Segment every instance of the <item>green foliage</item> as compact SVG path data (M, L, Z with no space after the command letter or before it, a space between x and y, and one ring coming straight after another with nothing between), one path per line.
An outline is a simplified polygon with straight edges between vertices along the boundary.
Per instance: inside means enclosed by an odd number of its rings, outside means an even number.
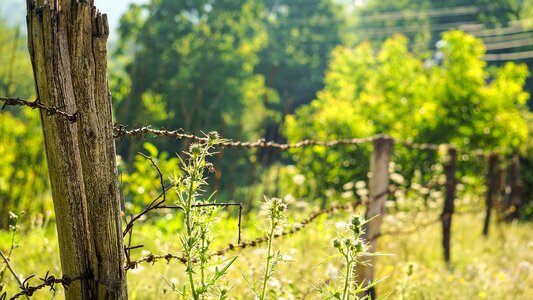
M38 218L42 219L43 215L49 215L51 209L50 192L42 133L40 127L39 112L27 109L7 108L0 115L0 152L2 156L0 163L0 198L2 202L0 206L0 229L7 229L9 220L8 216L10 211L19 213L25 211L33 218ZM4 96L12 96L24 98L31 98L34 94L34 85L31 64L26 48L25 37L20 27L14 28L7 26L2 18L0 20L0 66L0 93Z
M21 26L13 27L6 25L4 19L0 18L0 64L3 68L0 68L0 92L5 96L11 96L23 98L28 98L34 95L34 83L31 63L27 51L26 41Z
M126 167L120 156L118 156L119 178L121 188L125 202L126 209L139 211L147 205L162 192L160 180L159 176L149 161L139 154L132 163L130 168ZM176 157L169 157L168 152L161 152L151 143L145 142L143 145L144 151L141 152L154 159L163 174L174 174L179 171L179 159Z
M132 124L150 122L154 125L166 125L172 128L183 128L187 131L197 131L223 128L227 135L236 137L257 138L260 134L258 125L267 114L260 99L272 92L264 86L263 77L254 74L253 70L259 59L258 53L265 45L267 37L261 26L262 6L256 1L245 0L239 1L196 1L192 3L179 3L169 0L155 0L144 6L133 6L123 17L119 30L122 38L117 51L118 56L129 54L133 56L132 60L123 62L127 64L126 71L117 81L114 88L122 88L121 83L132 87L129 93L120 90L116 95L119 104L116 109L117 115L121 122ZM243 114L255 116L245 122L240 118Z
M8 211L18 212L26 211L31 215L47 215L47 211L51 210L50 188L43 141L38 112L30 110L21 110L18 118L9 112L0 112L0 152L2 156L0 163L0 198L3 202L0 206L0 228L8 229Z
M337 237L331 241L331 245L336 251L342 262L341 268L344 268L344 272L342 273L343 281L339 286L335 281L327 285L324 283L315 287L326 299L335 299L339 300L352 299L367 299L367 297L362 295L377 284L377 281L373 282L365 282L357 283L355 277L356 267L365 264L364 257L377 254L368 252L369 247L361 236L365 233L363 227L369 220L364 220L364 218L357 216L352 216L347 224L344 224L345 230L337 232ZM347 231L347 234L342 231Z
M526 141L528 132L523 115L528 94L522 90L528 72L526 66L509 63L500 68L487 69L482 59L484 53L483 46L478 40L459 31L444 33L440 51L443 61L422 61L408 51L408 41L403 36L396 36L384 42L380 51L375 54L374 49L365 42L353 49L338 46L333 53L333 60L326 75L325 87L311 104L303 107L286 119L285 133L291 142L307 138L329 140L338 138L363 137L383 132L401 140L422 143L428 142L438 144L451 143L465 151L481 148L487 151L496 150L509 154ZM368 168L368 155L361 150L347 148L329 149L315 147L306 149L294 149L292 153L300 172L306 175L307 182L319 177L324 191L328 186L339 190L344 183L357 179L364 179ZM416 151L407 151L397 147L400 151L396 158L403 170L402 174L409 179L418 167L424 174L431 171L431 166L437 162L435 155ZM472 159L465 155L461 160ZM467 168L467 164L462 164L463 169Z
M315 97L315 93L323 87L323 74L326 69L331 50L340 43L339 30L342 21L338 12L341 8L330 0L265 0L266 16L264 22L268 35L268 42L260 55L260 61L255 70L266 78L266 84L279 93L280 101L275 101L269 97L264 98L265 104L273 108L279 113L285 114L297 106L309 102ZM270 119L267 126L277 127L279 120L275 119Z
M211 132L205 136L209 139L203 144L192 144L186 154L188 158L182 162L183 175L174 177L173 181L178 200L176 204L182 208L184 215L183 219L185 231L179 236L184 255L187 260L185 273L187 273L189 286L177 287L170 283L172 289L186 299L207 299L215 296L219 299L226 299L228 289L221 286L219 282L227 273L229 268L236 260L237 256L212 263L210 261L212 255L211 246L214 240L213 231L213 225L222 208L212 200L212 195L206 198L203 190L207 183L204 176L205 172L214 170L213 165L205 160L212 155L211 150L219 141L217 132Z
M269 289L268 284L277 268L278 264L285 261L282 254L278 249L277 253L273 248L275 234L281 230L285 224L286 226L287 219L286 215L287 205L281 198L269 198L264 196L268 224L264 231L268 239L268 243L265 266L261 285L259 287L254 283L250 283L246 275L243 275L244 279L257 299L264 300L271 293L266 293Z
M276 115L265 104L264 98L276 103L278 97L276 91L267 87L263 76L253 72L260 59L260 52L267 44L268 34L264 27L265 8L261 2L253 0L177 2L173 0L155 0L146 5L134 6L123 16L119 30L121 39L115 54L116 64L112 67L120 71L112 75L111 88L116 101L115 114L119 122L133 126L150 124L156 127L165 126L172 129L181 128L188 132L200 133L215 130L222 132L227 137L244 140L255 140L263 136L265 131L264 119L276 119ZM220 174L228 174L214 179L219 190L228 191L227 197L232 198L232 190L237 185L247 182L247 177L236 175L237 171L248 172L250 158L242 153L234 153L231 162L223 161L217 164ZM125 139L117 144L118 150L126 162L131 162L138 149L137 144ZM174 152L187 149L188 144L164 139L150 141L164 151Z

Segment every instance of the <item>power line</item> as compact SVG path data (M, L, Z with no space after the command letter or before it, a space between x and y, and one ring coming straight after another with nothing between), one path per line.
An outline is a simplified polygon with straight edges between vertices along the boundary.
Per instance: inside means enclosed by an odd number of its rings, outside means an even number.
M483 57L485 61L500 61L519 60L533 58L533 51L526 51L522 52L509 53L491 54L487 54Z
M487 37L505 35L520 33L530 30L533 26L533 18L529 19L518 20L511 23L515 24L514 25L506 27L491 29L486 29L474 31L470 31L465 28L468 33L474 35L478 37Z
M430 32L441 31L445 31L451 29L461 29L461 26L472 24L476 24L473 22L453 22L455 23L431 24L425 24L404 26L390 27L376 30L361 28L361 33L366 36L371 35L371 36L388 35L396 33L411 33L424 32L428 31ZM425 28L423 27L429 25L429 28Z
M493 36L489 37L481 37L482 40L487 44L493 43L506 42L518 40L531 37L533 33L533 29L531 29L526 31L510 35Z
M481 10L477 7L473 6L460 6L462 7L448 8L444 8L430 9L415 11L401 11L378 13L370 15L364 15L359 17L359 22L366 22L379 21L392 20L411 19L427 17L438 17L449 16L468 15L472 15L477 13Z
M486 44L486 50L488 51L513 48L528 46L533 46L533 38L529 38L527 39L523 39L511 41L508 41L497 43Z

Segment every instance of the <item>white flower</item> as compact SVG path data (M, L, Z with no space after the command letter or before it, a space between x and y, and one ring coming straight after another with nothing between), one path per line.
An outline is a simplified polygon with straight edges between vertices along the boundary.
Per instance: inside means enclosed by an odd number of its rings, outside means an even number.
M357 181L355 184L356 189L362 189L366 187L366 182L361 180L362 181Z
M329 278L330 278L333 280L337 280L339 276L339 269L335 266L332 264L330 262L327 266L326 272Z
M343 185L343 189L345 190L349 190L353 188L354 187L354 183L350 181L350 182L347 183Z
M301 174L296 174L298 175L293 176L292 181L293 179L294 184L299 185L303 185L303 184L305 181L305 176Z
M405 181L403 176L397 173L393 173L390 175L390 179L394 182L398 184L403 184L404 182Z
M352 191L346 191L341 194L342 198L347 199L353 197L353 195L354 195Z
M143 186L139 186L136 191L138 192L136 193L143 194L145 192L145 188Z

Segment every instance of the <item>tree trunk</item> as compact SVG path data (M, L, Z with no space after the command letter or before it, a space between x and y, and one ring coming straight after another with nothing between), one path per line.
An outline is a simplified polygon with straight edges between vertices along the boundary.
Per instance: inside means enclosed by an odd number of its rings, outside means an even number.
M78 112L75 124L58 115L48 116L41 111L41 116L58 233L62 270L68 277L85 276L89 278L72 283L66 292L66 299L126 299L127 295L120 213L120 206L112 125L111 99L108 88L107 75L107 55L106 44L109 31L106 16L99 13L93 5L94 1L58 0L53 1L37 0L27 0L28 45L33 67L38 100L45 105L60 108L70 113Z

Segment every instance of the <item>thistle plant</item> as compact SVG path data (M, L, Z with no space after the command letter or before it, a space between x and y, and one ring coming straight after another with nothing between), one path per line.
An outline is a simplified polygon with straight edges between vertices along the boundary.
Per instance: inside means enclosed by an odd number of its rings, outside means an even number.
M206 158L212 155L211 149L220 141L217 132L211 132L206 135L206 140L201 143L190 144L189 150L185 153L187 157L186 161L181 158L183 174L178 177L174 177L173 180L178 199L176 204L182 208L185 232L179 236L186 262L186 272L188 279L188 284L179 289L173 284L167 282L173 290L177 292L185 299L212 299L215 294L218 299L225 299L228 289L218 284L237 257L220 260L214 263L209 263L212 253L210 247L213 241L213 224L222 207L216 205L212 194L205 198L203 187L207 185L205 175L206 171L212 172L214 168L212 164L206 161Z
M326 289L323 287L317 287L317 289L329 299L336 299L340 300L351 299L360 299L359 295L374 286L376 282L368 284L364 283L358 284L355 281L355 277L354 270L357 265L362 263L361 258L369 255L368 251L368 245L363 241L362 236L364 232L363 225L367 222L361 216L353 216L348 223L348 233L346 236L339 232L338 237L333 239L331 243L333 248L337 250L338 254L341 258L344 269L342 276L344 280L340 287L331 286Z
M264 195L265 205L267 209L267 226L264 230L268 239L267 254L265 264L265 268L260 286L250 284L244 275L244 279L256 297L258 299L262 300L266 299L266 295L268 288L268 282L272 277L279 263L285 261L282 254L278 249L277 253L274 249L274 239L277 231L283 228L287 221L286 216L287 204L283 202L283 200L279 198L269 198Z
M9 230L10 231L12 232L11 237L11 245L8 252L7 253L5 258L10 259L12 255L14 248L15 250L18 246L15 242L16 236L19 232L19 227L18 223L19 219L19 216L11 211L9 211L9 217L10 221ZM0 292L2 292L3 291L5 287L4 278L7 268L7 262L2 268L0 271ZM24 215L24 212L22 212L21 215Z

